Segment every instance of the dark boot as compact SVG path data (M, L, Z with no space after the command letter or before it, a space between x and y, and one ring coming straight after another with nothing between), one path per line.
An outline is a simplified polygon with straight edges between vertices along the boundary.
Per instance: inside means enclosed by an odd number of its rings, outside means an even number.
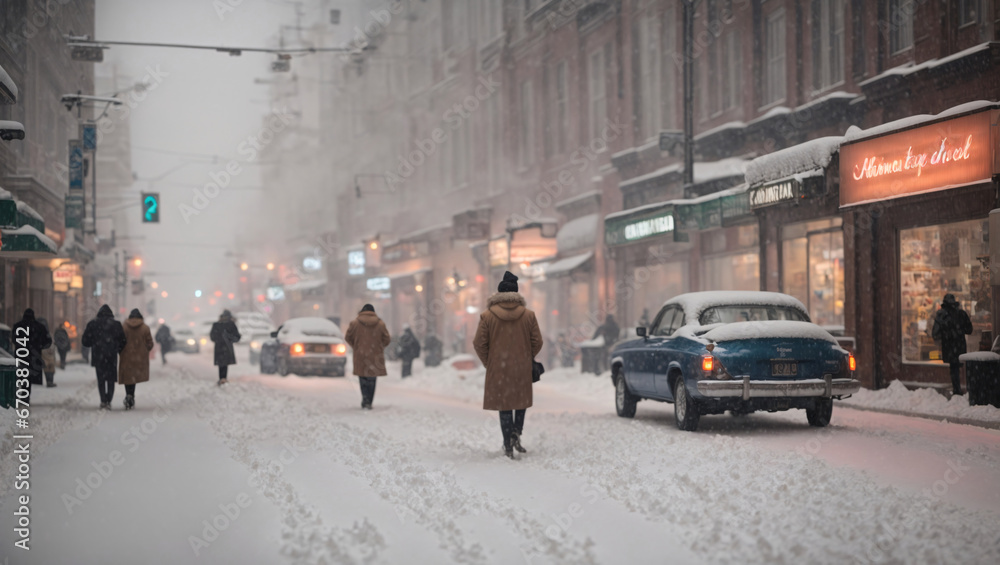
M514 449L520 453L526 453L526 449L522 447L520 440L520 433L516 431L512 433L511 441L513 450Z

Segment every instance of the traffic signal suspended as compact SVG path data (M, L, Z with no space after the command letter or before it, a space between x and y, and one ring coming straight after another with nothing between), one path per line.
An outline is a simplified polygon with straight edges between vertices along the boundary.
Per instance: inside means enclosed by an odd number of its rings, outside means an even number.
M142 199L143 223L159 223L159 208L160 204L159 193L142 193Z

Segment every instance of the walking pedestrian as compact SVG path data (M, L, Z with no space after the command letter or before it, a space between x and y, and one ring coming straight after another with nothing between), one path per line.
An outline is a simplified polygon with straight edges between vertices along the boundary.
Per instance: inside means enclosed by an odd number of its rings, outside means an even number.
M599 336L603 337L604 343L598 363L598 373L608 369L608 362L609 364L608 354L612 346L619 340L620 328L612 314L607 314L604 323L596 329L592 339L595 339Z
M430 367L435 367L440 365L442 361L443 349L443 342L434 333L430 333L425 339L424 347L426 351L425 360L425 366Z
M110 411L118 372L118 356L126 344L126 338L121 324L116 320L110 307L106 303L99 310L95 318L88 323L81 339L81 345L90 348L90 364L95 367L101 404L101 409Z
M27 389L27 396L23 399L30 407L31 385L41 385L43 381L44 363L42 356L42 351L51 346L52 340L45 326L36 319L33 309L29 308L24 311L22 319L13 326L11 336L12 350L16 351L23 348L27 350L28 355L27 362L28 375L27 379L17 376L16 387Z
M404 325L404 330L398 341L399 354L398 356L402 361L402 377L405 378L412 375L412 364L414 360L420 356L421 347L419 342L409 325Z
M126 338L126 344L120 354L120 361L118 371L118 384L125 385L126 393L124 401L124 406L127 411L133 409L135 404L135 388L137 383L149 381L149 365L150 357L149 352L154 348L154 342L150 331L138 309L133 309L127 320L121 324Z
M45 384L48 389L56 386L54 382L54 377L56 370L56 349L52 344L42 350L42 357L44 368ZM45 327L46 331L49 331L49 326L46 318L37 318L38 322Z
M518 277L507 271L498 286L498 292L490 297L487 302L488 309L482 313L473 344L476 352L486 369L483 410L499 410L505 456L514 459L514 450L525 454L521 439L526 411L533 403L532 378L533 360L543 347L543 340L534 312L526 308L525 299L518 292Z
M174 339L172 336L170 328L164 323L159 327L154 340L160 345L161 357L163 366L167 364L166 358L166 354L172 351L174 343Z
M210 338L214 343L214 364L218 366L219 376L218 385L227 384L228 366L237 364L233 344L240 341L241 336L229 310L224 310L218 321L213 324L210 333Z
M374 308L371 304L365 304L355 320L351 321L344 338L353 351L353 374L358 377L362 396L362 409L371 411L378 377L387 375L384 355L385 349L390 343L391 339L385 323L376 314Z
M68 353L71 349L71 341L68 333L64 326L65 325L60 325L55 331L53 335L54 342L59 358L59 368L65 370L66 358Z
M942 360L949 365L954 395L962 395L960 371L961 367L960 356L968 351L965 336L971 334L973 329L969 315L960 306L954 295L949 293L944 296L941 307L936 314L931 336L941 344Z

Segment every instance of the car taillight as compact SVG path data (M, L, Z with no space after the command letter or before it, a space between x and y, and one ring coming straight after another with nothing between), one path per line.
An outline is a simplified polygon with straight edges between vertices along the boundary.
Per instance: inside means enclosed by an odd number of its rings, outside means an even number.
M712 372L715 367L715 362L714 357L708 356L704 356L702 360L702 367L703 371L708 372Z
M336 344L332 346L333 354L340 356L346 355L347 349L346 344Z
M856 370L857 365L856 360L853 354L849 354L848 362L849 370L853 372L854 371Z
M302 343L297 343L292 345L290 351L292 355L303 355L305 352L305 347Z

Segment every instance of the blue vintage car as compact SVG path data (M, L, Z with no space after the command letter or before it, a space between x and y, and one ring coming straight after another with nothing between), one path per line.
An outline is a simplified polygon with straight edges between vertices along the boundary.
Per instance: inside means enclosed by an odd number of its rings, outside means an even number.
M677 296L664 304L649 328L636 328L639 338L619 343L611 351L612 380L616 390L616 407L619 417L633 418L638 400L647 399L674 403L676 424L681 430L696 431L701 415L730 412L737 416L761 410L772 412L794 408L805 408L809 425L821 427L828 425L832 412L832 399L847 397L859 390L861 384L854 378L855 360L828 332L811 322L804 306L796 299L785 294L766 292L698 292Z

